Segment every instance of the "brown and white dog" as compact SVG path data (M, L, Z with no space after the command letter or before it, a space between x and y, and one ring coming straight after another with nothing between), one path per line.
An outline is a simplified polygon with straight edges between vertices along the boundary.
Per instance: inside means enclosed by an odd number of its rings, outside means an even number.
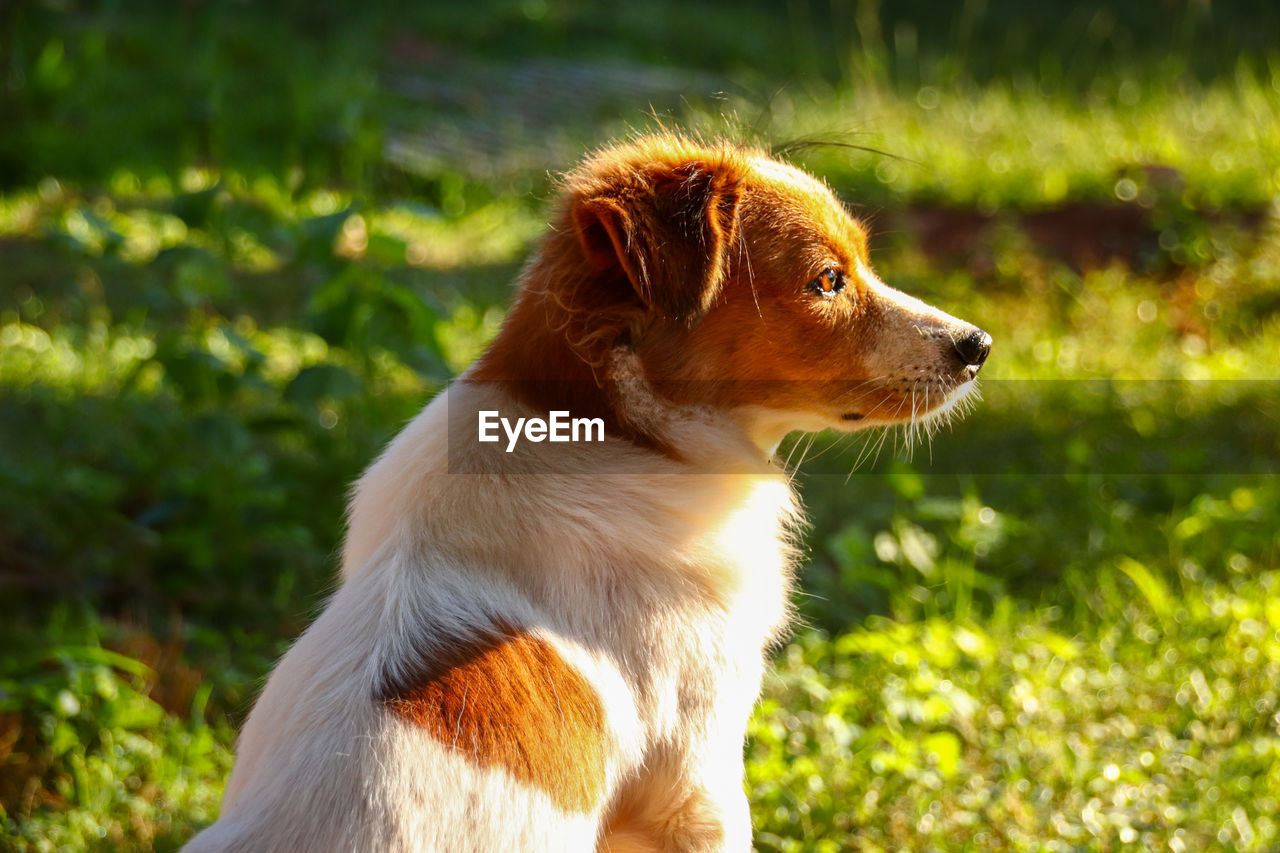
M748 851L752 829L743 784L743 734L761 683L765 653L786 626L799 511L787 477L770 457L790 431L846 430L936 417L968 393L990 347L989 335L882 284L869 267L865 230L817 180L756 150L660 135L601 150L566 177L554 225L522 276L518 298L500 334L478 362L425 408L360 479L351 504L340 587L321 615L278 664L243 731L221 818L188 845L188 851ZM558 412L604 424L603 440L553 445L526 428L526 443L480 441L485 414L527 424Z

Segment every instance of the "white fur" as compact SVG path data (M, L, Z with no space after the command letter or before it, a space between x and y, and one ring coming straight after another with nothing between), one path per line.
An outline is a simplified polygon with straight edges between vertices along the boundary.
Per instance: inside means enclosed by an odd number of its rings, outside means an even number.
M509 455L474 442L476 410L488 407L516 417L526 412L498 389L461 380L442 393L397 437L357 484L342 565L343 584L321 615L278 664L244 729L220 820L188 845L189 852L250 850L471 851L603 851L602 824L613 807L659 811L687 799L723 834L704 849L750 850L750 822L742 786L743 733L762 678L764 653L786 622L797 509L788 483L732 421L694 410L652 412L687 461L679 462L616 438ZM540 791L496 769L484 769L382 708L374 700L378 680L469 636L495 612L546 640L594 687L606 710L608 751L605 794L589 814L566 814Z

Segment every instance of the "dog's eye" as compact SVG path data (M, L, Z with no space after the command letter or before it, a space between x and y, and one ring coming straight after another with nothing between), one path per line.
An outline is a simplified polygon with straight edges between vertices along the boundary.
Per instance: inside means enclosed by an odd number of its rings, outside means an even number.
M807 289L825 297L831 297L843 290L845 286L845 280L844 273L838 269L833 267L826 269L816 278L807 284Z

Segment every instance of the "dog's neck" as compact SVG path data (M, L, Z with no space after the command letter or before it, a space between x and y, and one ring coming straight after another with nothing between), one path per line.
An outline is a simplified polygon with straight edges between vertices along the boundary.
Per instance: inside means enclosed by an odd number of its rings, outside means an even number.
M521 292L495 340L463 378L468 381L493 383L527 407L539 412L568 411L573 417L602 418L606 432L676 459L683 455L661 429L661 419L655 416L660 403L648 385L642 366L628 342L634 328L643 323L643 314L625 277L615 272L592 270L573 248L555 243L568 235L552 233L541 255L522 275Z
M656 332L654 316L637 301L632 285L619 270L596 270L582 257L570 233L557 228L521 277L521 291L497 337L462 379L499 385L505 393L536 412L567 411L573 417L602 418L606 432L677 460L689 460L690 446L681 438L680 422L689 418L726 434L727 446L743 445L742 453L758 463L769 459L787 429L769 419L764 429L757 429L759 418L740 412L716 411L696 400L672 401L651 384L651 372L637 350Z
M592 365L569 343L570 319L545 293L537 293L526 288L517 300L498 335L478 361L463 377L467 380L494 384L526 406L541 413L564 409L576 417L601 418L610 434L630 436L630 430L605 391L603 365Z

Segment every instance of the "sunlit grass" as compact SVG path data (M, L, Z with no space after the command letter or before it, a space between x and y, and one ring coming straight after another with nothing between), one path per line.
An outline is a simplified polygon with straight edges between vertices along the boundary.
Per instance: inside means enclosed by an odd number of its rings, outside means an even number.
M927 848L957 851L999 851L1271 849L1280 839L1280 698L1280 617L1274 572L1251 576L1248 560L1237 554L1241 574L1224 584L1207 581L1191 567L1173 590L1136 562L1147 584L1134 584L1115 570L1101 569L1102 608L1088 624L1065 623L1059 610L1021 615L1006 607L973 621L937 618L903 623L874 620L861 630L835 638L807 635L781 655L753 729L748 771L760 850L876 851Z
M1211 210L1226 205L1266 205L1280 190L1280 78L1244 74L1206 87L1148 82L1122 77L1100 79L1086 94L1044 92L1010 85L922 87L912 94L871 82L815 97L780 93L770 106L779 139L816 139L865 145L888 153L891 157L827 147L811 148L803 158L837 187L849 189L856 203L861 190L877 203L888 197L935 199L994 211L1011 206L1033 208L1078 199L1134 202L1148 206L1172 198ZM746 121L750 106L738 107Z

